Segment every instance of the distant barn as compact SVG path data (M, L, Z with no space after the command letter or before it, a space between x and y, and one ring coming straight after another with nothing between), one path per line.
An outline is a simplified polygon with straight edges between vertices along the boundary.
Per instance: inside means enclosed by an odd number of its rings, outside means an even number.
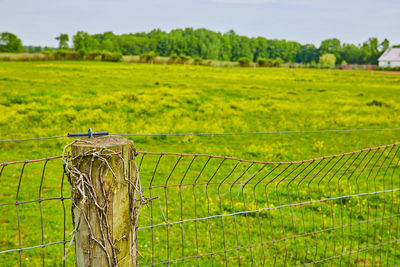
M382 67L400 67L400 48L390 48L386 50L379 59L379 66Z

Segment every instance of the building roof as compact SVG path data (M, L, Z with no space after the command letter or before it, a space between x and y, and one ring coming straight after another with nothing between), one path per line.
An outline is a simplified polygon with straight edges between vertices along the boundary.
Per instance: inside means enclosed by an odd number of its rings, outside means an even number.
M400 61L400 48L389 48L383 53L379 59L379 61Z

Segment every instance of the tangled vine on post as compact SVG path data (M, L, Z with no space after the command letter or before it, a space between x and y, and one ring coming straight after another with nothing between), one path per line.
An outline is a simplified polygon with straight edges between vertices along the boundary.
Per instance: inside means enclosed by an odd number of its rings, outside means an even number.
M118 136L107 136L74 141L65 147L63 154L63 160L65 164L72 190L72 214L74 227L72 240L75 241L76 262L77 266L136 266L136 224L140 207L149 201L141 192L139 175L135 160L136 152L133 146L133 142ZM67 157L66 152L69 148L71 156Z

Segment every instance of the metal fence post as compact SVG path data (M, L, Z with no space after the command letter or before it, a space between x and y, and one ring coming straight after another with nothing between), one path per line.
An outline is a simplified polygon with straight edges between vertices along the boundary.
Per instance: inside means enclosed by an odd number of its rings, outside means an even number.
M71 146L71 153L72 163L71 167L72 201L72 215L74 226L76 267L87 266L136 266L136 245L135 241L136 235L136 210L135 206L136 182L136 174L135 153L133 142L118 136L103 136L105 137L89 138L76 141Z

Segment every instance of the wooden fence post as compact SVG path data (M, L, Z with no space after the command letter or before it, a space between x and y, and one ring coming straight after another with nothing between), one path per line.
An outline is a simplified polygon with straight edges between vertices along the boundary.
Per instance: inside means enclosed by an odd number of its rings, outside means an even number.
M71 175L72 193L72 213L75 230L75 240L76 266L80 267L87 266L136 266L136 250L135 237L136 213L135 202L136 168L133 142L119 136L103 136L105 137L90 138L79 140L71 145L72 169L75 175Z

